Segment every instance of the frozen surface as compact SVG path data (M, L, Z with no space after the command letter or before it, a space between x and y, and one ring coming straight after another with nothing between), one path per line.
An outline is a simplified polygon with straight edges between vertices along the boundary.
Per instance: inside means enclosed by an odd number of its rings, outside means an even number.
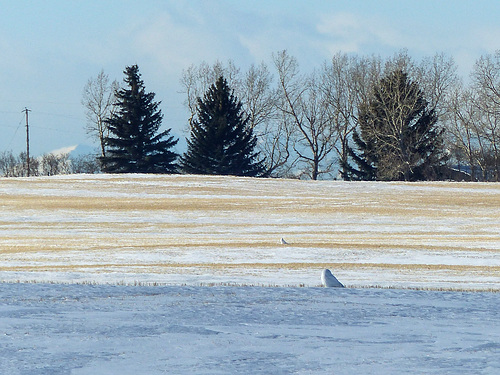
M229 287L153 287L31 284L7 284L0 284L0 373L12 375L187 374L382 374L500 374L500 299L497 293L476 293L366 289Z

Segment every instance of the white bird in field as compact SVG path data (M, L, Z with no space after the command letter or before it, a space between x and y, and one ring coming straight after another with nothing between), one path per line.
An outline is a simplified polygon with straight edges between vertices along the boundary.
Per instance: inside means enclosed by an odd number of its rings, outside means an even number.
M324 287L338 287L343 288L344 286L343 284L339 282L335 276L333 275L329 269L324 269L322 272L321 278L322 284Z
M285 238L281 238L280 243L284 245L289 244L283 239Z

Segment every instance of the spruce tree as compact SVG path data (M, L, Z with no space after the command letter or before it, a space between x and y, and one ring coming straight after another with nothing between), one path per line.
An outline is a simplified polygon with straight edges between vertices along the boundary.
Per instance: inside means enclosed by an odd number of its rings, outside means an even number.
M133 65L124 70L126 87L116 92L116 109L111 117L106 120L110 135L105 138L106 150L106 156L100 158L103 170L109 173L174 173L177 169L175 162L178 155L170 150L179 142L169 135L171 129L159 133L163 117L159 106L160 102L154 101L155 93L147 93L137 65Z
M353 134L353 140L356 145L358 152L351 148L349 152L351 157L357 165L357 169L351 166L347 170L347 179L376 180L403 180L407 181L436 179L440 178L446 159L443 146L443 130L437 127L437 117L433 109L428 109L428 104L417 84L409 80L407 74L400 70L396 70L385 76L375 87L371 98L359 108L358 127Z
M362 140L357 130L354 128L352 139L360 153L359 155L355 152L353 148L349 146L347 148L347 156L354 161L357 166L357 169L349 164L348 160L341 161L341 172L344 180L354 180L371 181L377 179L377 170L375 166L377 165L377 156L373 149L373 142L366 142Z
M258 176L263 174L264 169L262 161L257 160L259 153L254 151L257 141L248 122L248 118L242 110L242 104L232 93L225 79L221 76L208 90L202 99L198 97L197 115L192 123L190 137L187 141L187 151L181 159L182 168L187 173L244 176Z

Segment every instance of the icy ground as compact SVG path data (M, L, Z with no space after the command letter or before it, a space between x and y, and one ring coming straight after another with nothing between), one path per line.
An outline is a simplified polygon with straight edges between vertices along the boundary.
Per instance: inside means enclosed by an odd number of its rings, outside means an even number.
M369 289L230 287L191 287L169 286L161 287L25 284L2 283L0 287L0 374L18 375L147 374L381 374L500 374L500 295L496 293L476 293Z

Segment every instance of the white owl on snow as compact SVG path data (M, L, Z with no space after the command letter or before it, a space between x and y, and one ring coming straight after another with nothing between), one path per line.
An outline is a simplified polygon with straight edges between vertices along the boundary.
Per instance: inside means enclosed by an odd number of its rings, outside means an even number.
M329 269L324 269L322 272L321 278L322 284L324 287L338 287L343 288L344 286L343 284L339 282L335 276L333 275Z

